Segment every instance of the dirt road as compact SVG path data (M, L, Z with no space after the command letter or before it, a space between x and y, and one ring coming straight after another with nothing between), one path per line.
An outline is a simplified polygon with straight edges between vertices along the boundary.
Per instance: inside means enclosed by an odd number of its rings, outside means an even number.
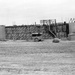
M59 43L52 43L51 40L45 40L47 41L39 42L25 42L17 41L13 42L9 41L5 42L0 42L0 75L75 75L75 42L71 41L73 42L69 41L70 42L66 41L62 41Z

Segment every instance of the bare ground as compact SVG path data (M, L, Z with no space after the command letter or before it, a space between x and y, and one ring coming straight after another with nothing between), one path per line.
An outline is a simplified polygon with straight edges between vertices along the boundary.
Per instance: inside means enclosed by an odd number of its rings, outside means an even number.
M31 42L17 41L13 42L15 41L0 42L0 75L75 75L75 41L62 41L59 43L52 43L52 40L45 40L47 41L39 42Z

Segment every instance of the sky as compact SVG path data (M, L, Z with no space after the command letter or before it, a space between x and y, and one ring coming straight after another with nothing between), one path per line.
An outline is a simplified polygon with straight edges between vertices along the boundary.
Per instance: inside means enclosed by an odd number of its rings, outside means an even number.
M35 24L35 22L38 24L40 24L40 20L47 19L56 19L57 22L61 22L66 21L68 22L70 18L75 18L75 0L0 0L0 25L11 25L15 24L20 25L25 24L23 25L28 24Z

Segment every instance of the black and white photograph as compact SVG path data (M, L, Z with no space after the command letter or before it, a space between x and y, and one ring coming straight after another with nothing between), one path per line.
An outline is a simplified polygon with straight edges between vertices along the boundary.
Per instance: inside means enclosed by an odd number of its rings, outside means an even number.
M0 75L75 75L75 36L75 0L0 0Z

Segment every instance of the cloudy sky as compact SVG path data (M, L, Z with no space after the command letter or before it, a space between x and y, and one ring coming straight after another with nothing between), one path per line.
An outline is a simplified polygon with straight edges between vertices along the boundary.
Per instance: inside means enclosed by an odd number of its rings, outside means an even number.
M40 20L45 19L57 19L57 21L61 21L60 22L65 20L67 21L71 18L75 18L75 0L0 0L0 25L3 24L3 25L7 25L18 24L18 25L23 24L34 24L36 21L36 23L40 23Z

